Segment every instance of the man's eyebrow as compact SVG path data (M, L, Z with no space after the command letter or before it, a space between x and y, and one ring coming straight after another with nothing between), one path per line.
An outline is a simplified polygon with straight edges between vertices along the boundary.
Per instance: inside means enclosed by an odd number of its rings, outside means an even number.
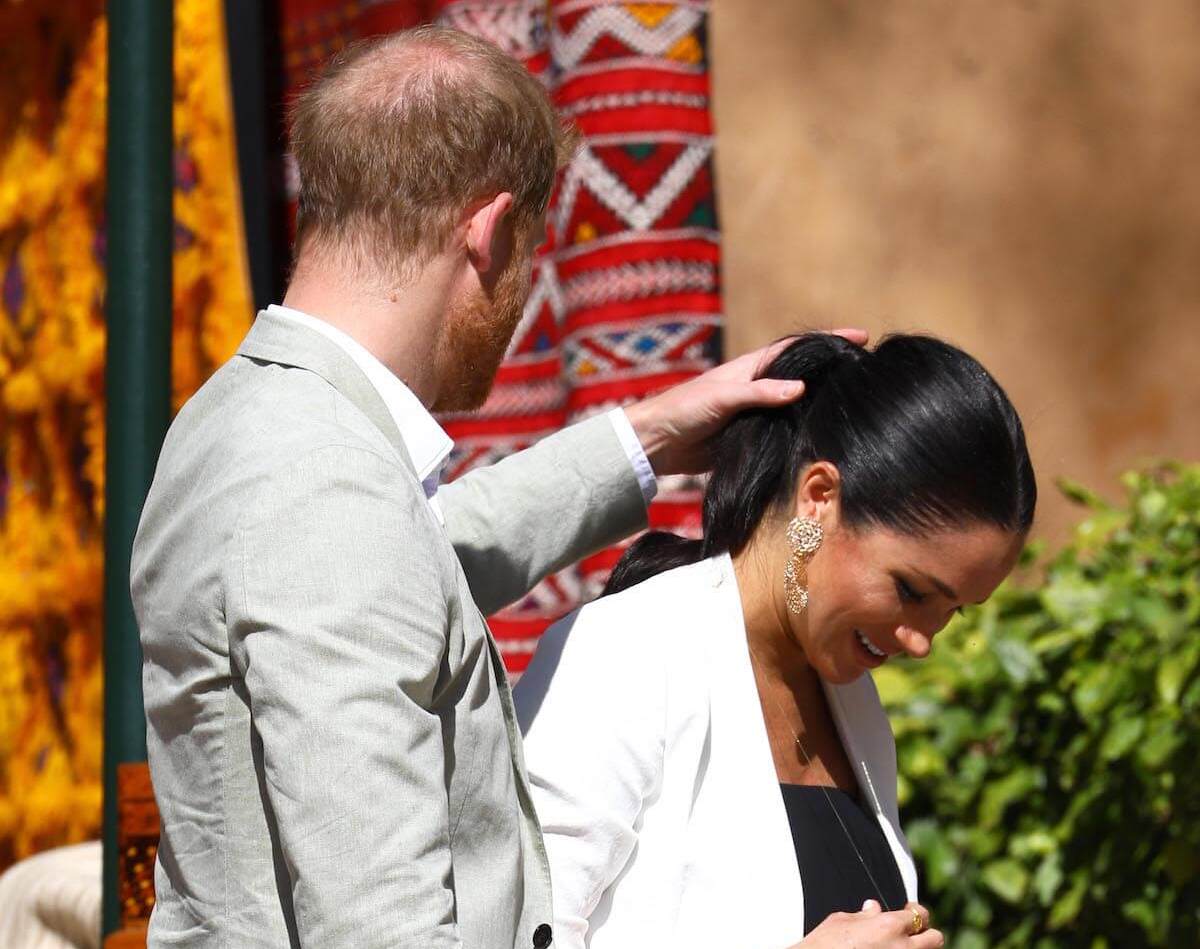
M939 579L921 570L914 568L916 572L935 587L946 597L952 600L959 600L959 596L950 586Z

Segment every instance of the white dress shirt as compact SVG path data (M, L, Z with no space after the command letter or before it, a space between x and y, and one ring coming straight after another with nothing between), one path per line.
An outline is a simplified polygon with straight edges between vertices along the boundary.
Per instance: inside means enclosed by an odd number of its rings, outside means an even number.
M273 314L293 320L327 337L345 351L366 376L381 398L394 421L420 479L426 496L439 520L444 521L436 496L446 461L453 447L453 441L407 385L357 341L328 322L293 308L272 304L266 309ZM623 409L615 408L608 416L636 474L645 501L648 505L657 493L657 480L640 442Z

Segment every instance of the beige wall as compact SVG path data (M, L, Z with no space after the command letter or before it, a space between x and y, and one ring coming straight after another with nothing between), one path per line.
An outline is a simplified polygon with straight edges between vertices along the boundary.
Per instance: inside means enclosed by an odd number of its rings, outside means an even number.
M1058 500L1051 480L1064 474L1117 496L1116 474L1147 456L1200 457L1200 6L1190 0L904 0L713 0L711 32L729 353L740 352L796 327L852 324L880 332L919 329L940 335L977 355L1008 389L1025 421L1043 491L1040 531L1058 538L1077 515Z

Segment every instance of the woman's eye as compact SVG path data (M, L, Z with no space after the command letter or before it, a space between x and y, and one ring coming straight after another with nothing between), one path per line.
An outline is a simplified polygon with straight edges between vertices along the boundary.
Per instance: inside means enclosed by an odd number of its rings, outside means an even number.
M925 599L925 595L916 591L901 578L895 578L897 594L901 601L910 603L919 604Z

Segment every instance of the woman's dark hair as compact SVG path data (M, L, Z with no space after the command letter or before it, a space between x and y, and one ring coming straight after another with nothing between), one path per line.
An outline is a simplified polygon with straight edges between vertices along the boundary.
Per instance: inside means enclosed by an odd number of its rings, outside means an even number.
M829 461L840 471L840 519L849 526L881 526L908 533L980 523L1023 534L1031 526L1036 502L1036 484L1020 420L1002 388L974 358L947 343L921 335L895 335L884 338L873 351L859 347L835 335L815 333L799 336L763 371L762 378L805 381L806 391L798 402L779 408L741 412L715 439L713 469L702 504L703 539L690 540L665 532L650 532L631 545L615 568L603 593L613 593L669 569L722 553L740 553L766 514L790 504L804 468L815 461Z

